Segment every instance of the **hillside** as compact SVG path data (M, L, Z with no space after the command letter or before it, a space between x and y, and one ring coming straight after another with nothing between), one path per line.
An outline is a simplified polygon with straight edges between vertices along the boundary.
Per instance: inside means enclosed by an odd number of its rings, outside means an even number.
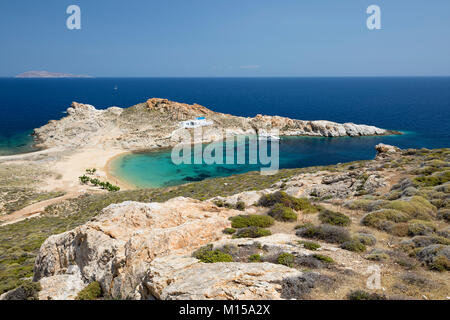
M22 284L30 286L24 279L33 275L41 288L32 294L42 299L73 299L87 285L101 287L101 298L216 299L292 299L446 299L449 291L448 277L450 254L449 212L450 208L450 150L405 150L379 145L377 159L323 167L283 170L271 177L253 173L208 180L170 188L123 191L115 193L88 194L47 207L42 217L0 227L1 251L0 277L2 292ZM367 272L379 267L382 287L373 289L366 288ZM23 291L18 290L2 295L3 299L11 298Z

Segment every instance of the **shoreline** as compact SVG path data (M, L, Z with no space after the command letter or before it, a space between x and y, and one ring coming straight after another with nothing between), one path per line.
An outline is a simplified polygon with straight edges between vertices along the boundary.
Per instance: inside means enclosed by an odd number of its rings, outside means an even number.
M47 149L42 149L31 152L4 156L0 156L0 162L15 162L32 161L41 160L43 157L56 158L49 161L49 167L55 172L59 174L59 178L52 177L45 179L42 189L48 191L81 192L95 191L94 192L102 191L92 186L80 184L79 177L84 174L86 169L91 168L97 168L96 177L105 179L118 186L123 190L134 190L142 188L129 181L112 173L112 161L126 154L154 152L159 152L170 149L170 147L160 147L145 149L128 150L121 148L108 149L102 148L85 148L70 150L58 147L54 147ZM303 137L314 138L318 136L302 135L285 135L286 138ZM398 133L393 133L393 130L389 130L389 135L397 137ZM379 135L373 135L372 137L381 136Z
M139 189L139 187L129 182L122 178L120 178L112 174L111 170L112 171L111 167L112 161L113 161L119 157L127 154L131 154L134 152L132 151L125 151L120 153L119 153L108 159L103 169L106 175L108 181L110 180L121 188L121 190L134 190Z

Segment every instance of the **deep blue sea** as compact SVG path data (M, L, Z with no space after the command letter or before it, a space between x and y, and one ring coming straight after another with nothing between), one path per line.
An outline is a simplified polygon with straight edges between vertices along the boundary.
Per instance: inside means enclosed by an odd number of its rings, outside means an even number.
M394 144L402 148L427 148L450 147L450 77L423 77L413 78L393 77L389 78L378 77L374 78L104 78L82 79L0 79L0 155L32 151L32 140L29 135L33 128L41 126L51 119L58 119L64 116L64 112L73 101L91 104L98 108L106 108L112 106L127 107L154 97L158 97L186 103L198 103L216 111L243 116L253 116L257 114L278 115L305 120L326 120L374 125L383 128L406 132L401 136L348 138L298 138L284 140L280 146L280 162L282 167L297 167L335 163L363 159L371 159L375 154L374 145L380 142ZM251 166L247 167L203 169L173 168L166 173L167 181L158 181L146 164L167 166L162 154L149 153L126 156L117 166L119 173L141 186L153 186L165 184L175 184L220 175L226 175L255 169Z

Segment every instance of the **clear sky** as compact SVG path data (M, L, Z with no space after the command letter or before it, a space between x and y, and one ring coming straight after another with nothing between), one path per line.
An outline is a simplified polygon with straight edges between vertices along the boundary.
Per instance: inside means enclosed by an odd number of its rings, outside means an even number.
M203 0L0 0L0 76L12 76L28 70L41 70L106 77L138 77L305 76L369 76L450 75L450 0ZM66 26L66 8L73 3L81 7L81 30L68 30ZM368 30L366 26L366 7L376 3L381 9L381 30Z

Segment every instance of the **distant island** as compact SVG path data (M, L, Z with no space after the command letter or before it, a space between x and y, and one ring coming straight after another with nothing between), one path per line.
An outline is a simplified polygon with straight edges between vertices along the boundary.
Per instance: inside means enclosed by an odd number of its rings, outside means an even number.
M29 71L22 73L15 76L15 78L92 78L91 76L85 75L77 75L62 73L43 71Z

